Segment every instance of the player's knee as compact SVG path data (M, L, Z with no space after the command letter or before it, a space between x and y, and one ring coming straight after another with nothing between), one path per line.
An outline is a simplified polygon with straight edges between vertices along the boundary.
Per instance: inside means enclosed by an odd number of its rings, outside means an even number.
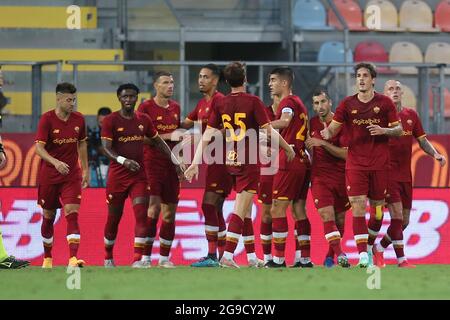
M167 223L171 223L175 222L175 214L169 213L165 213L162 218L163 221Z
M151 206L150 204L147 213L148 211L148 216L154 218L160 217L159 216L160 211L161 213L161 205L159 204L152 204Z
M324 222L329 221L335 220L334 219L334 211L333 207L329 206L324 208L318 209L318 211L321 217Z

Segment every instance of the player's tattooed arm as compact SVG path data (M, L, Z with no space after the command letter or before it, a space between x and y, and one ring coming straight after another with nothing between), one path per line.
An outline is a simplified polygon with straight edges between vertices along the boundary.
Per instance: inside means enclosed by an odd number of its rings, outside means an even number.
M1 136L0 138L0 168L2 168L5 163L6 165L6 153L3 146Z
M108 139L102 138L102 145L108 158L112 161L114 161L124 166L128 169L133 172L139 171L140 169L140 165L135 161L131 159L128 159L117 154L112 148L112 140Z
M438 161L439 161L440 165L443 166L446 164L446 160L444 156L440 154L428 140L426 137L423 137L418 139L419 146L420 146L423 151L434 158Z
M68 164L57 159L53 157L49 154L45 148L45 144L41 142L36 142L35 146L36 146L35 150L36 154L40 157L45 161L53 165L58 172L63 175L67 175L68 174L70 170Z
M327 127L325 122L324 125L325 128L320 132L323 139L328 140L332 138L341 130L342 124L338 122L333 120Z
M402 135L403 131L403 129L401 124L399 121L399 123L392 127L388 128L384 128L377 125L371 125L367 126L367 128L372 136L379 135L385 135L391 137L398 137Z

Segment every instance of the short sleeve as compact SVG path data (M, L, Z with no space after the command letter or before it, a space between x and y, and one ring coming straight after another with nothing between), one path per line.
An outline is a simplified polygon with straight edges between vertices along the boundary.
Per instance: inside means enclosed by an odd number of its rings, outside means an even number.
M386 100L387 114L388 122L389 126L393 126L398 124L399 122L399 117L395 106L391 99L387 98Z
M342 100L336 109L333 119L333 121L338 122L336 123L342 124L346 122L348 117L346 107L346 99Z
M46 144L48 141L50 130L50 123L48 118L49 117L45 115L41 117L41 118L38 125L37 133L35 142Z
M208 121L207 126L210 127L218 129L220 129L221 124L221 120L220 113L218 110L217 105L215 106L211 112Z
M416 119L413 130L413 136L417 139L419 139L426 136L426 134L424 130L420 119L417 113L415 111L414 114Z
M87 140L87 130L85 120L83 116L81 114L81 125L80 132L79 141L83 141Z
M112 119L112 115L113 114L109 115L103 120L101 132L101 137L102 139L113 140L113 136Z
M187 119L191 120L192 121L198 121L198 116L199 104L197 104L195 108L188 114Z
M257 123L260 127L264 127L265 126L270 122L266 112L265 110L265 106L261 100L257 99L255 99L254 108L254 115Z

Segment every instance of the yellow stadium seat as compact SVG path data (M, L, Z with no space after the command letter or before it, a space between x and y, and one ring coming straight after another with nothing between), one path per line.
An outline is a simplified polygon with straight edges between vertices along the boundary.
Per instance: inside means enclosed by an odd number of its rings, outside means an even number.
M366 5L364 16L365 27L372 28L369 24L370 21L374 21L370 17L374 14L373 10L373 6L377 7L379 11L380 27L380 31L391 31L395 32L404 30L398 27L398 14L397 9L393 3L388 0L370 0Z
M119 49L0 49L0 61L34 61L57 60L102 60L119 61L123 60L123 50ZM78 67L80 71L123 71L123 66L115 65L88 65ZM4 65L4 71L26 71L30 70L30 67L20 66L8 66ZM72 65L64 64L63 65L62 71L72 71ZM52 71L56 70L55 66L44 67L44 70Z
M96 115L99 108L103 106L109 106L113 111L120 110L120 105L115 92L79 92L77 95L77 110L85 115ZM31 115L32 111L32 99L31 92L14 92L10 91L6 94L12 102L6 106L5 111L7 113L15 115ZM42 97L42 113L55 108L55 92L43 92ZM149 92L141 92L138 99L148 98L151 96Z
M72 21L72 12L67 7L59 6L0 6L0 28L35 28L58 29L66 29L67 27L68 21ZM97 29L97 7L80 7L80 27L83 29Z
M402 104L405 108L406 107L416 110L417 106L417 100L415 95L412 89L406 85L404 84L402 84L403 94L402 100Z
M408 42L397 42L393 44L389 53L389 62L395 63L396 62L404 62L419 63L423 63L423 58L421 50L414 43ZM392 69L402 73L409 74L417 74L417 68L408 66L406 67L392 67Z
M143 6L136 7L130 6L128 8L128 25L129 29L133 30L164 29L179 29L179 24L171 11L169 7L162 2L151 2Z
M417 0L407 0L402 3L399 14L399 19L400 27L404 28L410 31L419 32L439 32L440 30L436 28L433 28L433 14L431 9L427 3L423 1Z
M430 63L437 63L437 64L441 63L450 64L450 44L445 42L432 42L434 43L430 43L426 50L425 57L425 62ZM446 68L445 71L446 74L450 74L450 68ZM437 73L437 69L432 69L433 73Z

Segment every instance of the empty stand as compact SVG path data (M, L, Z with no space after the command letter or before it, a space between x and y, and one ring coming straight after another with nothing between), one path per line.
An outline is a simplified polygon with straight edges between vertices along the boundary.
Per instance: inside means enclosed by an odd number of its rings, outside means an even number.
M399 23L400 27L404 28L410 31L419 32L437 32L440 30L433 27L433 14L431 9L427 3L423 1L417 0L407 0L402 3L400 8L399 17Z
M294 27L302 29L311 30L320 30L333 29L329 26L327 24L326 10L320 1L316 0L297 0L294 7L293 12L293 21Z
M398 27L398 13L397 9L393 3L387 0L372 0L367 3L364 14L364 18L365 24L373 19L373 15L376 14L371 6L375 6L379 9L380 29L382 31L389 31L398 32L404 29Z
M413 90L408 86L402 83L403 96L402 97L402 105L406 107L411 108L415 110L417 109L417 99L415 95Z
M404 62L419 63L423 63L423 58L421 50L414 43L408 42L397 42L393 44L389 53L389 62ZM417 74L417 68L413 67L408 67L395 67L391 68L403 73L408 74Z
M355 48L354 57L354 62L364 62L364 61L376 63L387 63L389 60L389 56L383 45L379 42L375 41L365 41L357 44ZM377 67L377 72L382 73L391 73L394 72L387 67Z
M450 92L448 88L444 88L444 117L449 118L450 116ZM434 98L436 102L438 105L439 103L439 97L437 94L433 96L432 90L429 90L429 114L431 118L434 114L433 105ZM439 109L439 104L438 107Z
M425 62L440 64L441 63L449 64L450 66L450 44L445 42L434 42L429 44L426 50L425 55ZM450 68L446 68L445 71L448 75L450 72ZM432 69L433 73L437 71L437 69Z
M350 0L333 0L339 12L346 22L350 30L355 31L364 31L368 29L362 25L363 21L362 11L359 5L356 1ZM344 29L336 15L330 7L328 10L328 24L337 28L338 29Z
M327 41L329 42L324 42L321 46L319 50L318 57L318 62L327 63L345 63L345 50L343 42L333 41ZM348 62L351 63L353 62L353 54L350 49L347 54ZM338 69L339 72L344 72L345 68L340 66ZM348 71L352 70L348 67Z

